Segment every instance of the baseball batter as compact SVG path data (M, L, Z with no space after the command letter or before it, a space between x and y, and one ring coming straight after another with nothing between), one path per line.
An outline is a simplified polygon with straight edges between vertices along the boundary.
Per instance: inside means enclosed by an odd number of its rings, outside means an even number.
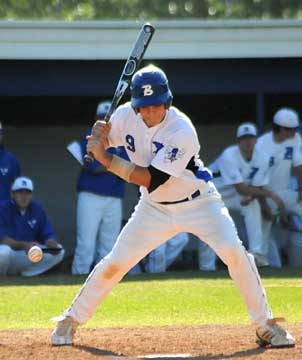
M274 320L252 255L246 252L237 235L234 224L215 187L211 180L211 175L198 156L200 148L196 131L189 118L176 108L171 106L172 96L165 73L155 66L148 66L137 72L131 81L131 102L120 106L112 116L109 123L97 121L93 128L92 134L88 139L87 151L93 153L94 157L111 171L127 181L140 185L141 197L130 219L121 232L111 252L96 265L70 306L61 317L56 318L57 325L52 334L51 341L53 345L73 344L73 336L78 325L87 321L93 314L99 304L127 272L131 268L152 250L179 232L193 233L211 246L228 267L229 272L245 301L250 315L255 325L258 338L262 345L283 346L294 346L294 339L289 333L281 328ZM107 152L106 147L124 145L131 162L119 158Z

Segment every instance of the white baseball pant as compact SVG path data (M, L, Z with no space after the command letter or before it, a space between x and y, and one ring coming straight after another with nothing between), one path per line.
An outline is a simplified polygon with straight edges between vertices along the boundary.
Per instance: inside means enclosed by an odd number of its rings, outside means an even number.
M72 274L89 274L92 263L98 262L110 252L116 240L121 228L122 216L122 199L110 196L104 196L87 192L80 192L78 196L77 211L77 241L72 266Z
M229 272L245 301L250 316L256 326L263 326L272 314L267 302L265 291L263 287L252 255L247 253L237 235L235 226L219 195L215 192L206 197L201 196L190 201L172 205L158 205L141 199L127 224L122 230L111 252L97 264L76 296L70 308L64 312L64 316L70 316L80 323L86 322L96 310L98 305L129 270L152 250L179 232L185 232L192 233L210 245L228 267Z

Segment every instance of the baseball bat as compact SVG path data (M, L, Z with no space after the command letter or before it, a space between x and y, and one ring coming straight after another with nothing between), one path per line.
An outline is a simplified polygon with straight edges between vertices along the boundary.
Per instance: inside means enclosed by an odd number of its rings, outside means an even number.
M155 28L149 23L145 23L142 27L131 51L126 62L121 75L113 97L111 103L110 107L104 118L104 121L108 122L111 116L117 107L122 97L129 86L133 75L138 68L146 50L150 42L155 31ZM84 160L89 162L94 160L92 153L84 155Z
M64 248L41 248L42 252L45 253L49 253L55 255L59 254L63 249Z

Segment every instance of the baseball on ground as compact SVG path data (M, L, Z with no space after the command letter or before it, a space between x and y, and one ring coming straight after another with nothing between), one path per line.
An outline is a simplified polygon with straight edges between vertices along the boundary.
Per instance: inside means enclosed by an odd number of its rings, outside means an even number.
M38 246L32 246L29 250L27 255L28 255L29 260L34 263L36 263L42 260L43 256L43 254L42 249Z

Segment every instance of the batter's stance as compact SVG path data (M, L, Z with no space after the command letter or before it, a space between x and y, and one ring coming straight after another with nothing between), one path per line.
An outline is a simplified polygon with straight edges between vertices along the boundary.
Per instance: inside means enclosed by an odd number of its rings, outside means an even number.
M127 181L141 186L141 198L126 226L122 230L112 251L96 265L70 307L59 317L55 319L58 323L50 338L53 345L65 345L73 343L73 336L78 325L87 321L93 314L99 304L128 271L153 249L180 232L192 233L210 245L228 267L230 275L234 280L246 303L249 314L256 328L256 332L259 344L277 347L294 346L294 339L289 333L281 328L274 320L252 255L246 252L239 239L234 224L215 187L211 181L212 177L199 158L200 147L196 131L189 118L175 107L171 107L172 96L165 73L155 66L147 66L134 75L131 85L131 102L120 106L112 116L108 124L98 120L93 127L92 135L88 137L87 151L93 153L94 157L109 170ZM126 161L106 151L107 147L124 145L131 162Z

